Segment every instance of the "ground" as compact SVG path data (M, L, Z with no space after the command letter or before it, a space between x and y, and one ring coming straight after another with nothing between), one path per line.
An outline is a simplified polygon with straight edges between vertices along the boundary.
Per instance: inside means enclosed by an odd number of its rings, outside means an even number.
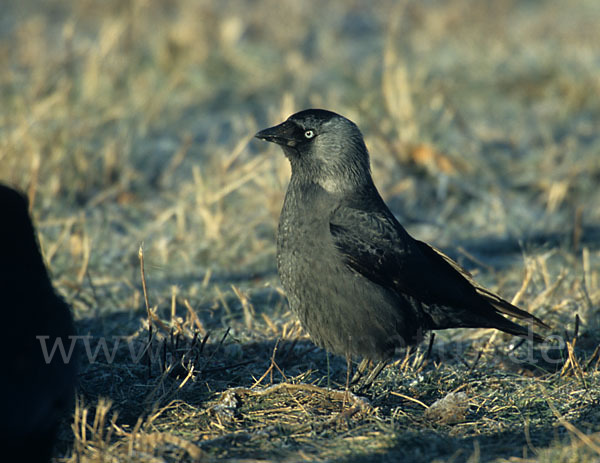
M56 462L310 461L597 461L600 457L600 376L598 357L600 312L600 1L391 1L369 2L160 0L4 0L0 22L0 180L26 191L55 287L72 306L79 335L77 342L81 362L76 407L63 423L55 451ZM251 139L255 132L307 107L322 107L345 115L360 126L370 151L375 182L394 213L413 235L443 249L468 269L478 281L549 323L548 343L536 345L486 330L448 330L411 352L401 353L368 391L352 396L344 394L345 360L314 347L289 310L275 271L275 231L290 168L277 147Z

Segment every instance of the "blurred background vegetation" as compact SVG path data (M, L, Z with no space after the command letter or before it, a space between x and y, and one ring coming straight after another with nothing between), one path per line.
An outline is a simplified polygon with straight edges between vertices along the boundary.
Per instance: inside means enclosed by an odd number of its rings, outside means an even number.
M144 246L151 305L161 308L191 304L207 330L231 328L237 344L245 348L247 339L266 339L272 347L294 322L281 295L274 267L276 223L289 175L288 164L277 148L252 140L253 133L307 107L321 107L341 113L359 124L370 150L375 181L394 212L414 235L445 249L488 285L558 327L571 326L578 312L590 349L597 343L600 257L600 6L597 0L402 1L186 0L3 0L0 17L0 181L24 190L29 196L43 251L58 289L72 305L81 330L96 335L131 334L140 327L139 314L145 311L139 276L138 247ZM83 371L81 389L90 401L102 395L103 386ZM488 332L448 333L448 341L479 338ZM489 455L500 458L521 453L509 443ZM443 449L421 455L423 460L452 457ZM72 436L67 428L61 452L70 456ZM466 454L486 460L469 442ZM580 451L566 444L552 455ZM122 409L131 402L133 394L121 399ZM83 459L85 444L75 449Z

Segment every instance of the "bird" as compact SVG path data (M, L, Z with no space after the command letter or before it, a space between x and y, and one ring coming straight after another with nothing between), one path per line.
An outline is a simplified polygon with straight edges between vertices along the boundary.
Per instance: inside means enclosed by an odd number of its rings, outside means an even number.
M56 343L61 341L68 355L75 331L70 307L54 290L41 254L35 230L28 211L28 201L22 193L6 185L0 184L0 212L2 219L0 226L0 310L3 328L0 337L0 354L2 369L2 379L0 383L0 447L5 461L46 462L50 460L58 427L63 416L69 409L74 398L77 367L76 354L65 360L60 354L60 348Z
M506 315L549 328L541 319L519 308L477 283L467 271L440 250L412 237L399 222L384 202L372 179L369 154L361 132L355 123L336 113L322 109L307 109L291 115L284 123L256 132L256 138L279 145L291 165L291 176L280 215L277 233L277 270L290 306L314 343L328 351L346 357L349 376L353 357L363 357L357 373L362 373L368 365L375 365L362 387L368 387L398 350L418 344L429 331L453 328L493 328L514 335L544 341L542 336L508 319Z

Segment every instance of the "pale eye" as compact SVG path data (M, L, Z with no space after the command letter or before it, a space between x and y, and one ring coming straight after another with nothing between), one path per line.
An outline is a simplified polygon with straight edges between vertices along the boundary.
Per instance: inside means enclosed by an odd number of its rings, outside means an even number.
M305 138L310 139L314 137L315 136L315 132L312 130L308 130L304 132L304 134Z

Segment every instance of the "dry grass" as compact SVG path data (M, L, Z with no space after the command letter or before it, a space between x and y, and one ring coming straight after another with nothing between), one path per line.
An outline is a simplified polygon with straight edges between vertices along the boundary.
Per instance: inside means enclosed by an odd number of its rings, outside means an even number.
M83 343L78 403L72 419L65 422L56 451L58 461L183 462L209 459L310 461L587 461L600 459L599 365L600 243L600 70L598 55L600 8L597 1L496 2L377 2L132 0L122 1L10 0L3 2L0 26L0 179L28 192L44 254L58 288L72 305L81 335L90 335L90 353L103 337L115 359L109 363L101 349L95 362L87 362ZM447 250L488 286L554 325L555 346L534 350L500 334L482 330L440 332L429 355L425 346L386 369L364 401L356 399L344 405L345 362L314 348L288 310L274 271L274 231L290 169L276 148L250 142L253 132L308 106L322 106L347 115L361 126L371 151L375 181L393 210L412 233ZM465 394L450 418L426 410L452 392ZM142 290L138 249L143 242L147 291Z

